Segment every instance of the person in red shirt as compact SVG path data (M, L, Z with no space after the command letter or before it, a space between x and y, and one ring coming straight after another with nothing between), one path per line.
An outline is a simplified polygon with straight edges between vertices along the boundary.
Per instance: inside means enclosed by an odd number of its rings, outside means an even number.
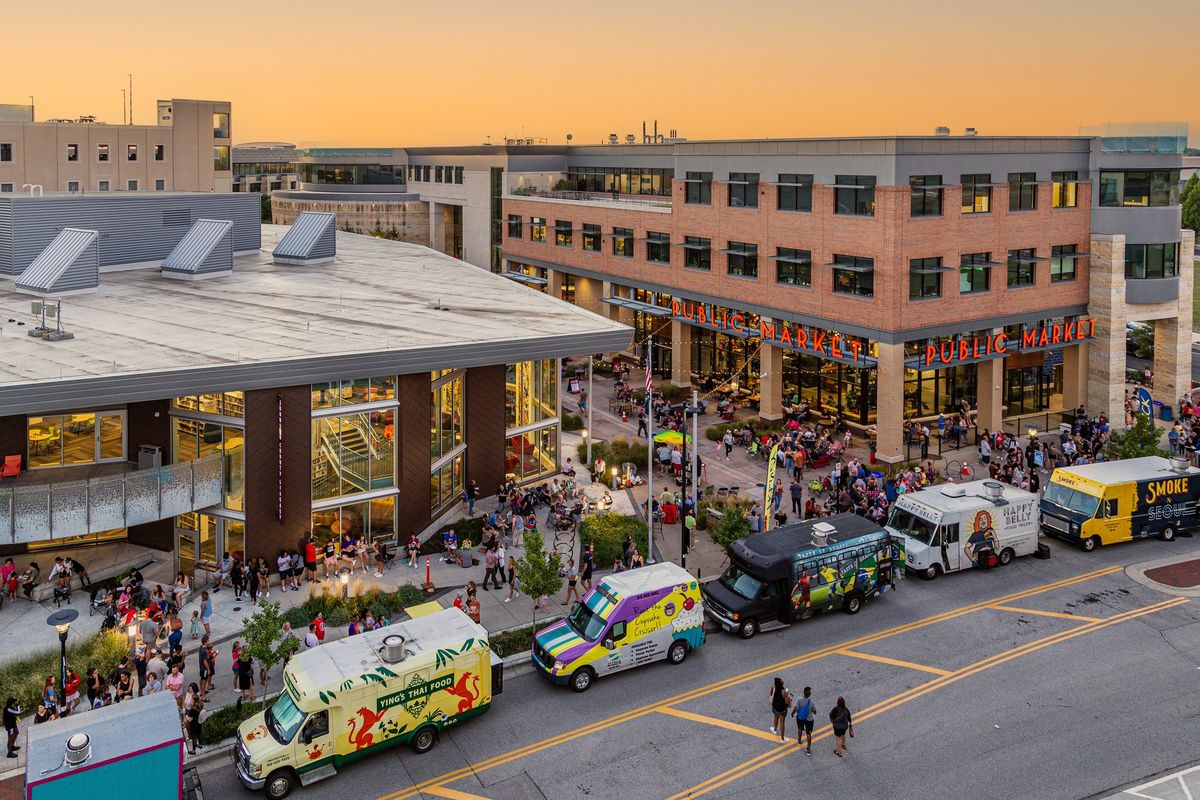
M305 570L307 574L307 579L310 583L316 581L317 551L314 537L310 534L303 549Z
M79 688L81 680L77 673L72 669L68 668L66 675L66 681L64 693L65 701L69 713L74 713L80 702Z
M318 642L323 642L325 637L325 623L323 613L319 613L312 622L315 634L317 638Z

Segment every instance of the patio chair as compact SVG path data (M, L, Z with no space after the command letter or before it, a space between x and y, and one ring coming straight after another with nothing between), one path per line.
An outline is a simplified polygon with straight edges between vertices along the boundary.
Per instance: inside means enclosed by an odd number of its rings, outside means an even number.
M740 493L740 487L736 486L731 486L728 490L728 497L733 498L737 498Z
M16 477L21 474L21 466L22 456L19 454L5 456L3 464L0 468L0 478Z
M716 489L716 497L720 500L724 500L728 498L729 492L729 487L720 487Z

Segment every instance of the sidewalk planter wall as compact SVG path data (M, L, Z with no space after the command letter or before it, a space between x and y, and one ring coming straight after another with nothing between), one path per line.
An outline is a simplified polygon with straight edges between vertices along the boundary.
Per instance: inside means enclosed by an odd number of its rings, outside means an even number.
M595 563L598 570L607 570L623 555L623 542L631 537L644 558L648 558L648 530L646 525L633 517L610 513L586 516L579 528L581 548L590 543L595 544Z

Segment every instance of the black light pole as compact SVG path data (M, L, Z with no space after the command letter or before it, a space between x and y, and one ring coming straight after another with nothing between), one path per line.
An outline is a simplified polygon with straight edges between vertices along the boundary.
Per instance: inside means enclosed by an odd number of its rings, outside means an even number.
M46 622L57 630L60 643L60 672L59 705L60 709L66 708L66 700L65 691L67 666L66 661L66 645L70 625L78 616L78 610L67 608L55 612L48 616Z

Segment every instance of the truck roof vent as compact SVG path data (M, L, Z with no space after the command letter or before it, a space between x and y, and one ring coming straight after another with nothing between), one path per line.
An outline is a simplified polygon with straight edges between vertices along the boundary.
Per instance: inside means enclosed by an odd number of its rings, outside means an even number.
M826 522L818 522L813 525L812 532L812 544L816 547L825 547L828 543L829 536L836 532L836 527Z
M1190 466L1188 461L1185 457L1175 456L1169 459L1169 465L1171 470L1176 473L1185 474L1190 471Z
M1002 486L998 481L984 481L983 486L985 491L985 495L990 499L995 500L1002 499L1004 490Z
M88 734L80 732L72 735L66 742L64 762L67 766L75 767L86 762L91 758L92 752L90 738Z
M966 497L966 491L963 487L956 485L951 485L947 484L941 488L941 493L947 497Z
M385 637L382 642L382 646L380 650L380 656L382 660L388 663L398 663L403 661L407 658L407 653L405 648L406 640L404 636L397 634L393 634Z

